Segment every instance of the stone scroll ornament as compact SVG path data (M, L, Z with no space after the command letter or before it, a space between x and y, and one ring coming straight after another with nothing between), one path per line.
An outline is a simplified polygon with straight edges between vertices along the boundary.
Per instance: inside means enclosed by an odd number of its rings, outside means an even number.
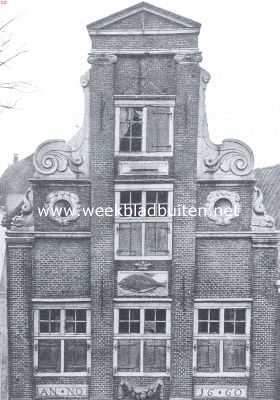
M252 230L256 231L260 230L265 231L270 230L268 231L276 229L275 228L275 223L274 218L268 215L266 211L265 207L263 203L263 195L261 190L257 187L254 188L253 199L252 220Z
M36 170L39 174L44 175L53 175L59 173L63 173L68 170L75 174L81 174L82 172L80 168L83 164L83 160L82 156L76 154L79 149L73 149L68 143L63 140L49 140L42 143L37 149L34 155L33 161Z
M214 144L210 139L208 128L206 108L206 87L210 80L210 75L208 72L201 68L199 103L199 115L198 128L199 132L198 139L198 156L197 163L198 179L225 180L254 179L254 158L253 153L249 146L240 140L232 139L226 139L220 144Z
M163 383L161 380L157 380L155 383L148 385L144 386L140 385L135 385L129 381L123 381L120 383L118 396L118 400L163 400Z
M216 154L213 156L208 156L204 158L205 172L207 173L211 173L219 171L219 170L224 173L230 173L236 176L240 176L240 177L249 175L252 171L254 163L253 155L250 148L243 143L237 140L232 139L228 139L223 141L222 145L216 145Z

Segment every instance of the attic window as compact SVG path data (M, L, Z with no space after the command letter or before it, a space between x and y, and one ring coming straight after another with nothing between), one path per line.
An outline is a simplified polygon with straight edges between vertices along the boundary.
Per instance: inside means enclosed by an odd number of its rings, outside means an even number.
M149 154L160 155L172 155L173 143L173 126L174 104L170 105L170 102L154 102L137 101L130 103L117 104L116 109L115 131L116 135L116 143L115 150L116 154L137 155Z

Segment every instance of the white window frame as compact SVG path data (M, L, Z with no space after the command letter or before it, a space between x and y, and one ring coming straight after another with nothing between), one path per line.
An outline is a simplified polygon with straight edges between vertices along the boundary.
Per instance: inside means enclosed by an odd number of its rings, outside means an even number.
M165 217L115 217L115 230L114 251L116 260L168 260L172 259L172 216ZM119 225L122 223L134 223L142 223L142 255L137 256L118 255L119 244ZM155 256L145 255L145 224L150 223L168 223L168 254ZM120 206L120 191L142 191L142 206L145 207L146 203L146 191L168 191L168 207L172 212L173 208L173 184L118 184L115 187L115 205L118 210Z
M131 156L135 157L140 156L156 157L169 156L173 156L174 127L174 114L175 100L115 100L115 155L126 156ZM169 123L169 143L170 149L169 151L153 152L147 152L146 144L147 142L147 106L169 107L170 116ZM134 107L143 108L142 127L142 152L120 152L120 107Z
M34 339L33 342L33 360L34 376L86 376L90 375L91 365L91 317L90 304L72 303L67 304L65 303L57 303L53 304L44 302L44 303L34 305L33 316ZM82 339L86 340L87 346L87 371L79 372L64 372L64 340L71 339L77 340ZM61 368L60 372L39 372L38 368L39 362L39 340L43 339L51 339L60 341L61 349ZM65 326L66 309L77 310L86 309L86 333L68 333L64 332ZM45 310L60 309L60 332L56 333L40 333L39 325L40 323L40 310Z
M127 303L117 305L114 309L114 341L113 364L114 376L136 376L165 377L170 376L170 351L171 329L171 309L170 304L162 303L163 304L155 303L144 303L138 304L130 302L125 302ZM143 369L144 344L144 340L166 340L166 372L144 372ZM118 341L122 339L140 340L140 372L118 372ZM166 310L166 334L144 334L144 318L146 309L162 309ZM140 333L126 334L119 334L118 330L119 328L119 309L140 309Z
M194 309L194 329L193 352L193 372L195 376L208 377L248 377L250 369L250 339L251 317L251 303L245 302L236 302L232 303L228 302L202 302L200 303L196 303ZM223 372L223 366L224 361L223 357L224 353L223 344L225 340L244 340L246 343L246 371L242 372ZM219 372L197 372L197 342L202 339L209 340L219 340ZM220 315L219 324L220 330L219 334L198 333L198 313L199 309L220 309ZM224 313L225 309L245 309L245 334L240 334L224 333Z

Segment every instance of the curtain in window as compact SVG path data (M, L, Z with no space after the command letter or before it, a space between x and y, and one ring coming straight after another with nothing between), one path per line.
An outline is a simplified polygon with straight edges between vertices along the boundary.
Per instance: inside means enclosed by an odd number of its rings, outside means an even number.
M224 343L224 355L223 353L224 361L224 371L227 372L244 372L245 369L246 371L246 341L244 340L225 340Z
M219 340L198 340L197 343L197 371L200 372L218 372L219 370Z
M61 340L39 340L38 345L38 368L39 372L46 372L53 373L60 372L61 368Z
M166 372L166 340L144 340L144 355L143 359L144 367L144 372Z
M165 107L149 106L147 109L147 152L163 152L170 151L169 140L169 131L170 111L169 107Z
M141 223L120 223L119 226L119 255L136 256L141 255L142 249L142 228Z
M168 223L146 223L145 228L145 255L168 255Z
M139 372L140 370L140 341L134 340L119 340L118 343L118 371L123 372Z
M86 340L64 340L64 372L86 372L87 368L87 344Z

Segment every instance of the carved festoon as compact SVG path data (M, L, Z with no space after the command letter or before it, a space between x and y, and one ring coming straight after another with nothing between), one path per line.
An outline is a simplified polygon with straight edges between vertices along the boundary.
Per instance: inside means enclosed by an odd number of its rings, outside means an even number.
M161 380L157 380L155 383L148 385L136 385L127 380L121 382L119 387L118 400L163 400L163 383Z
M266 211L265 207L263 203L263 195L261 190L257 187L254 188L253 199L252 220L252 230L256 231L263 230L267 231L268 230L274 230L275 228L275 223L274 218L268 215Z

